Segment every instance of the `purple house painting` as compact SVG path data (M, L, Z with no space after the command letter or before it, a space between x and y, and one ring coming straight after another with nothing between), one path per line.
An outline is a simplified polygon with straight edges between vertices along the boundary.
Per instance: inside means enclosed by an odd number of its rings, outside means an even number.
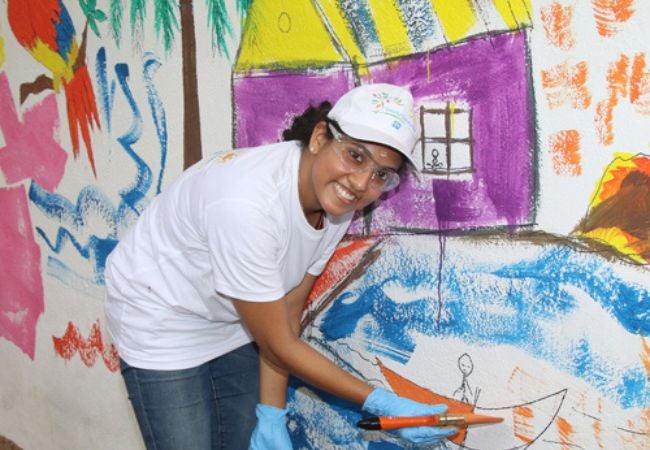
M377 234L460 231L500 228L511 229L532 224L534 220L536 189L536 147L534 106L527 35L530 25L529 3L511 1L507 13L495 6L504 2L472 1L454 2L453 12L442 2L431 1L387 2L303 1L254 0L249 12L232 78L235 146L242 147L277 141L293 115L302 112L307 105L326 100L333 102L352 86L367 83L387 82L410 88L419 108L422 137L417 149L421 170L421 176L408 175L397 189L356 219L351 234Z

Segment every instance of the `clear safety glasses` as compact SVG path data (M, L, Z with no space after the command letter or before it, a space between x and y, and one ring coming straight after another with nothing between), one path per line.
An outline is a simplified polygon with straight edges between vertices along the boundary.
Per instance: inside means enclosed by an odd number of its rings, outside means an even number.
M399 174L393 168L384 167L376 163L367 149L344 134L335 127L332 123L327 123L332 134L339 145L334 146L336 152L340 160L345 165L346 169L356 173L372 171L372 173L369 184L371 188L382 192L386 192L392 190L399 184L400 180Z

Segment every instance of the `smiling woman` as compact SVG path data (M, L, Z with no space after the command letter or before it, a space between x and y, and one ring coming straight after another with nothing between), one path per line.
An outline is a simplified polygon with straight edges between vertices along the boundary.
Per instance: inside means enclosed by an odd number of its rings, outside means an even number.
M285 425L287 379L289 372L315 386L363 406L365 411L381 415L418 415L439 413L444 407L419 404L371 386L341 369L298 338L300 316L311 287L346 232L355 212L362 209L399 184L398 170L409 160L419 135L413 112L413 100L408 90L383 83L352 88L331 108L328 102L307 109L283 134L283 142L208 157L183 173L173 184L153 200L130 231L109 256L105 272L107 289L106 312L108 327L121 359L121 371L148 449L246 449L288 449L292 446ZM433 443L455 430L421 427L400 431L411 442Z

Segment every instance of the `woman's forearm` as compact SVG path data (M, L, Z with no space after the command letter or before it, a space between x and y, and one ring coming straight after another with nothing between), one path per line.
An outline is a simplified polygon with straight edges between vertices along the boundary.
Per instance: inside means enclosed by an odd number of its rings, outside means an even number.
M285 408L286 404L286 398L288 375L287 371L268 361L264 356L260 355L260 403L273 406L280 408Z
M370 385L342 369L303 341L298 339L290 344L285 343L281 346L263 349L264 353L269 352L273 354L272 358L294 375L306 382L318 388L340 397L361 405L373 389Z

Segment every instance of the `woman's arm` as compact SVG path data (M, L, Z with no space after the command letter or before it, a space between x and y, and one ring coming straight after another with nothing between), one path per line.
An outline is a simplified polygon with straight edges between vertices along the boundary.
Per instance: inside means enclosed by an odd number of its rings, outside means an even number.
M262 404L271 405L280 408L284 408L286 403L286 398L288 374L286 370L272 363L263 356L260 359L260 400ZM300 322L305 302L315 281L316 277L310 274L306 274L301 284L288 293L285 298L289 312L289 318L293 333L299 337L300 332Z
M301 284L279 300L268 302L253 302L241 300L233 300L238 311L259 347L262 359L261 372L261 402L284 408L286 389L287 372L291 373L314 386L361 405L374 388L348 373L326 358L299 338L299 323L303 305L314 281L314 276L306 275Z
M332 394L362 405L366 411L376 415L411 416L441 414L447 410L447 405L427 405L403 398L383 389L376 389L340 368L311 347L299 339L299 319L303 304L313 281L303 280L300 286L280 300L262 303L234 300L236 307L258 344L262 358L261 386L262 405L257 406L265 413L258 416L259 421L251 442L251 449L282 448L291 449L290 438L284 426L285 409L277 410L273 406L283 408L286 400L286 389L287 371L311 384ZM397 430L398 434L409 441L422 444L433 444L456 433L456 428L414 427Z

